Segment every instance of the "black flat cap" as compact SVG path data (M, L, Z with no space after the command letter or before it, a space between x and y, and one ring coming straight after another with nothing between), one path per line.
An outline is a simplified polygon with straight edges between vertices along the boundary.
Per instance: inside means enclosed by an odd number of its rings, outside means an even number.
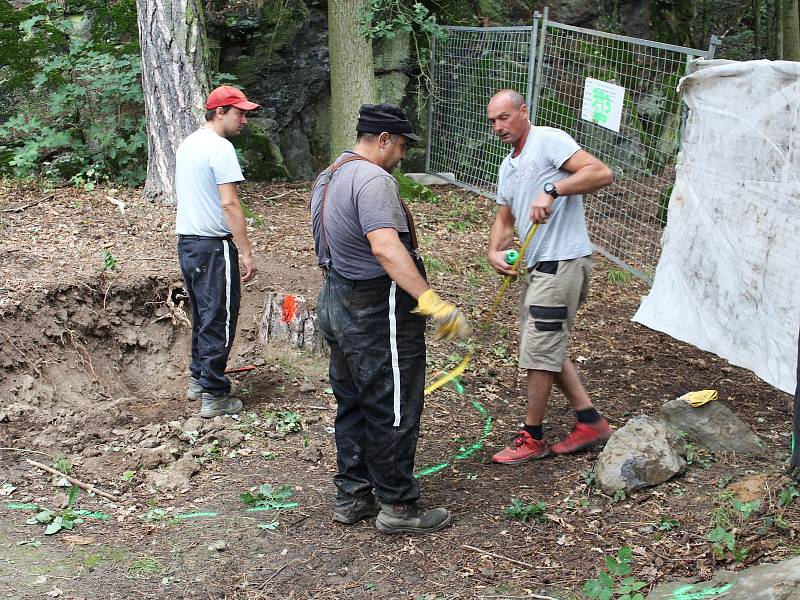
M414 133L412 126L399 106L383 103L385 104L363 104L360 108L359 117L357 125L357 133L363 133L378 134L384 132L392 134L402 134L409 140L413 142L420 142L421 138Z

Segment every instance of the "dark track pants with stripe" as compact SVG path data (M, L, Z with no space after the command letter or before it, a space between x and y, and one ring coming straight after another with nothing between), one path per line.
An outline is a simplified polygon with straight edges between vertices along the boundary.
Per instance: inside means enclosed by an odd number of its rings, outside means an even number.
M192 308L192 356L190 371L206 391L216 396L230 392L230 381L225 372L237 325L241 295L237 248L231 240L218 238L200 238L193 236L180 236L178 244L178 259Z
M414 502L419 496L419 485L413 474L415 455L422 409L426 358L424 319L409 312L416 306L416 301L387 277L364 281L350 281L331 270L324 282L318 299L317 308L320 329L331 349L329 372L331 385L338 404L335 426L338 472L334 478L338 498L345 500L366 495L373 489L380 503L395 504Z

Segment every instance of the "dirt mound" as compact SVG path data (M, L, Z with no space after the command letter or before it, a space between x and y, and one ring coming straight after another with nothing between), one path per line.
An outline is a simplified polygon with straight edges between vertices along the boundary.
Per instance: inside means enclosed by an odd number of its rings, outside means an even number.
M109 281L98 281L94 288L84 284L66 284L20 301L7 300L0 308L0 366L4 376L0 385L0 396L6 399L0 411L0 421L9 421L8 426L0 429L0 435L40 447L76 452L90 445L98 428L108 429L137 420L146 421L163 417L163 405L154 414L154 399L176 397L180 392L189 342L188 320L183 309L185 298L180 284L161 277L149 277L132 287L111 288Z

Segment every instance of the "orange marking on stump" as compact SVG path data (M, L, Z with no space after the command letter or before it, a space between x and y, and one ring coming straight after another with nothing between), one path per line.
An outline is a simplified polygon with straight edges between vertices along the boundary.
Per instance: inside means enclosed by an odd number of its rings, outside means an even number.
M282 315L283 323L287 324L295 319L296 315L297 304L295 296L290 295L285 295L282 304Z

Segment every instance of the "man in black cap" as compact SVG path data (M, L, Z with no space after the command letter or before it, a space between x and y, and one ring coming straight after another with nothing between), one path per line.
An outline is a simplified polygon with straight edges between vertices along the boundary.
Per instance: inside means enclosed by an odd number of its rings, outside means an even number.
M391 104L362 105L357 126L357 141L352 151L344 153L316 179L312 194L312 224L318 261L326 276L316 305L320 328L331 349L329 377L338 405L335 427L338 469L334 482L338 490L333 519L348 525L377 515L376 528L386 533L426 533L440 530L450 522L450 512L443 508L423 509L417 505L420 485L412 475L422 407L426 358L424 335L426 315L434 320L437 337L449 338L469 334L469 324L455 305L442 301L428 285L418 248L412 215L399 196L397 183L390 173L405 155L408 143L420 140L400 108Z

